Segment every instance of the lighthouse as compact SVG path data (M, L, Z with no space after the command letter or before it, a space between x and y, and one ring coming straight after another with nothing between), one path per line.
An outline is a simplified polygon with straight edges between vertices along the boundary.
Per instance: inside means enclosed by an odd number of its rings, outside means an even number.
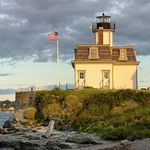
M72 59L72 65L74 69L74 78L75 86L77 89L81 89L87 87L91 87L101 89L137 89L138 87L138 77L137 79L138 66L139 62L136 59L136 51L135 47L130 45L122 46L117 46L113 45L113 35L116 29L115 22L114 24L111 20L111 16L105 15L104 12L101 16L97 16L96 18L96 22L92 24L92 32L94 33L95 37L95 43L91 44L78 44L74 52L75 52L75 57L73 61Z
M95 42L97 42L94 44L104 45L108 45L112 46L113 44L113 32L115 32L115 22L113 25L111 22L111 16L105 16L104 12L102 16L97 16L96 19L96 23L92 25L92 30L95 35L95 40L96 38Z

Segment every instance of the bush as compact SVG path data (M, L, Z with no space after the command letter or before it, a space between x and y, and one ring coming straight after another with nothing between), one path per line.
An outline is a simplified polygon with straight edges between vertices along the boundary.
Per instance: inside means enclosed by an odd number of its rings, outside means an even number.
M55 103L51 104L50 104L45 107L44 106L42 113L43 111L43 115L45 119L50 118L48 119L55 118L63 118L64 114L62 109L60 105L61 104Z
M99 117L97 116L93 116L88 113L88 112L85 111L83 112L72 121L72 126L77 129L82 128L83 130L88 126L90 126L93 122L97 122L99 119Z
M142 105L146 106L150 105L150 92L145 92L147 91L143 92L145 91L141 91L137 92L135 99L137 101L141 102L142 104Z
M59 118L60 122L59 126L62 127L59 129L65 129L65 127L73 128L77 130L91 132L96 132L102 137L106 139L115 140L128 138L131 139L144 137L149 137L150 135L149 129L150 129L150 98L150 92L143 91L129 90L102 90L90 89L78 90L70 91L72 90L65 91L58 89L54 89L54 90L47 92L46 91L38 93L36 101L37 110L45 119L50 118Z
M119 105L121 106L117 106L112 109L111 112L112 115L118 115L128 110L134 109L134 108L138 107L138 105L135 101L131 100L127 100L129 101L124 101L124 102Z
M70 95L66 96L66 97L63 103L63 108L64 106L65 111L71 115L75 113L82 107L82 103L80 99L78 99L80 98L74 95Z
M32 107L27 108L24 112L24 117L27 119L34 120L35 118L36 112L37 112L36 108Z
M109 130L107 129L103 131L102 137L103 139L112 140L121 140L125 139L135 131L131 128L130 127L126 128L128 127L120 127L118 128L111 129Z

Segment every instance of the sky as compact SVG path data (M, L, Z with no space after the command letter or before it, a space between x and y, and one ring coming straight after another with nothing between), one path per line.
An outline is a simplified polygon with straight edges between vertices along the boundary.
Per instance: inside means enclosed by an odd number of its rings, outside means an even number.
M56 73L57 75L56 52L56 42L48 40L47 36L49 32L58 31L59 33L60 57L60 75L62 84L74 82L73 71L70 61L74 59L74 50L77 44L81 44L94 43L94 37L90 27L91 23L95 21L95 18L103 13L112 17L112 21L116 23L116 31L114 34L114 45L134 45L137 51L137 58L140 62L138 75L139 77L139 86L147 87L150 86L150 24L150 17L149 13L150 7L150 0L73 0L19 0L0 0L0 74L0 94L10 94L14 92L14 89L35 85L40 86L52 84L57 84L57 80Z

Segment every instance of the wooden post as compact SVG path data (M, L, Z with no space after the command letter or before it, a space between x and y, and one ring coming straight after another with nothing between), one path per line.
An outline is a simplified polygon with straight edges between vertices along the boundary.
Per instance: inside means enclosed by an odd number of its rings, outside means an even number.
M46 138L50 137L50 136L52 133L54 127L55 121L53 120L52 119L49 123L48 128L46 132L42 137Z

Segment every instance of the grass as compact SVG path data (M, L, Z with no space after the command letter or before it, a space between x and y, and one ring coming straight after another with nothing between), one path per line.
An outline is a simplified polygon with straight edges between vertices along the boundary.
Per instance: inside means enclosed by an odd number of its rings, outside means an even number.
M111 140L115 140L126 139L126 138L130 140L137 139L137 138L150 137L150 108L148 107L141 107L143 108L139 108L125 112L123 114L116 116L107 117L103 120L102 121L94 122L93 124L89 124L81 127L80 130L80 131L91 132L95 132L103 138L106 139Z
M58 118L59 120L59 129L65 129L68 127L74 128L76 130L87 132L95 132L100 136L105 139L113 140L126 139L134 140L134 139L146 137L150 137L150 91L122 90L110 90L88 89L90 88L82 90L61 90L57 89L50 91L44 91L38 92L36 98L35 105L39 114L40 115L36 115L40 118L46 119L43 114L43 110L46 110L48 105L51 106L54 104L58 104L60 106L59 110L64 113ZM57 110L51 110L53 107L49 107L50 111L49 112L53 111L53 114L57 114L58 112L55 113Z

